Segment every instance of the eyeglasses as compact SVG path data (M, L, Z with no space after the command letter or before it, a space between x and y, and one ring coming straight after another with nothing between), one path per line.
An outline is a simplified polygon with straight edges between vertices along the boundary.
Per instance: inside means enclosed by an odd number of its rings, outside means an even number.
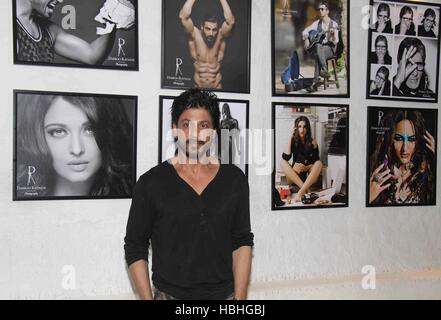
M382 50L386 50L388 48L385 46L376 45L376 47L375 45L376 49Z
M425 63L423 62L418 62L413 64L418 65L417 66L417 70L419 71L423 71L425 67ZM412 64L410 61L407 65L407 66L412 65Z
M436 23L435 22L435 20L433 20L425 18L424 21L425 22L432 24Z
M385 18L386 19L387 18L388 20L389 16L388 15L380 14L379 13L378 18Z
M376 80L379 81L385 81L386 79L382 77L378 74L376 76Z
M413 21L413 18L403 17L401 19L411 22L409 21Z

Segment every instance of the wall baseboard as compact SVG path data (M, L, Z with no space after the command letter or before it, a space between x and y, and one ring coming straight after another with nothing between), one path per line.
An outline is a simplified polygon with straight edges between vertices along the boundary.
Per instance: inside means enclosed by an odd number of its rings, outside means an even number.
M375 289L367 290L363 289L361 284L362 276L358 275L342 277L324 278L297 279L282 281L254 282L250 286L248 299L252 300L302 300L306 299L317 300L328 299L332 300L339 299L347 300L356 299L383 299L387 300L406 299L441 299L441 269L428 270L412 272L388 273L377 274L376 278ZM136 294L132 293L125 294L95 297L84 297L84 299L89 299L132 300L137 298Z

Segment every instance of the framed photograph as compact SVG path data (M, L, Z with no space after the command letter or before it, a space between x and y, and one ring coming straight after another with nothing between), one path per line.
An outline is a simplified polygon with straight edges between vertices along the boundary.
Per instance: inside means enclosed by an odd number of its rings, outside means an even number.
M438 90L440 54L440 22L441 4L428 3L424 2L371 0L371 23L369 31L367 79L366 92L366 97L372 99L413 101L434 103L438 102Z
M250 49L251 27L251 0L162 0L162 58L161 87L171 89L186 89L195 87L219 91L242 93L250 93Z
M348 200L349 136L349 105L291 103L277 103L273 104L272 122L274 133L274 162L272 178L272 210L287 210L336 207L348 207Z
M138 47L138 0L54 0L46 1L24 0L13 0L13 18L14 64L74 67L125 70L139 70Z
M437 174L436 170L437 160L436 156L437 148L436 140L437 134L437 121L438 113L437 109L374 107L368 107L368 128L366 188L366 206L371 207L400 206L413 206L436 205L436 180Z
M349 97L350 93L349 80L350 73L349 62L349 11L350 5L349 0L329 0L325 1L315 0L308 1L288 0L272 0L271 4L272 8L272 92L274 96L323 97Z
M217 132L217 136L210 149L210 154L219 158L222 164L232 163L241 169L248 176L248 140L249 118L249 101L243 100L219 99L219 109L220 113L219 132ZM173 102L176 97L168 96L160 96L159 127L159 163L174 157L176 153L175 139L172 129L171 109Z
M100 95L94 94L27 91L14 90L14 171L13 200L99 199L122 198L130 198L136 179L136 136L137 114L137 97L133 96Z

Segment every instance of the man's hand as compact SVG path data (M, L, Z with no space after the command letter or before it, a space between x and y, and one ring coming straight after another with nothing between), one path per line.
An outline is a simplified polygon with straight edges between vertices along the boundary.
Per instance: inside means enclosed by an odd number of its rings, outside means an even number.
M405 35L407 31L409 28L406 23L407 22L402 21L400 24L400 35Z
M307 37L304 41L304 45L306 50L308 50L310 46L310 42L308 38Z
M382 33L386 27L386 24L384 20L382 19L381 18L378 22L377 32Z
M411 73L415 71L418 67L417 64L413 63L412 62L411 57L416 53L417 49L417 48L413 46L409 46L411 47L404 49L402 57L400 63L398 67L397 74L394 83L395 87L400 88L402 84L403 83L404 83ZM409 60L411 63L409 64L408 65Z
M383 81L382 85L381 86L381 90L380 88L379 94L380 96L384 94L383 93L385 87L386 81Z
M374 90L378 89L377 88L377 86L376 81L371 81L370 88L370 93L372 94Z
M95 20L100 23L105 24L105 28L97 27L97 34L100 35L111 33L115 27L118 29L128 29L135 24L135 9L133 5L130 1L126 0L106 0L106 1L101 9L99 14L95 18Z

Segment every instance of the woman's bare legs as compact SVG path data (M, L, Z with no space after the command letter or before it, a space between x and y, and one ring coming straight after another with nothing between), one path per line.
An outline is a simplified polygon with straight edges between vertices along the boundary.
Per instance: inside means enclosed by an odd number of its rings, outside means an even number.
M298 169L300 169L297 163L292 168L291 165L286 160L282 160L281 163L281 167L286 176L287 180L289 184L296 184L299 188L303 188L304 183L299 176L298 173L303 172Z
M309 169L309 174L306 180L300 188L301 188L297 194L294 198L294 202L300 202L302 197L308 190L317 180L319 177L321 173L322 166L323 166L321 161L319 160L314 163Z

